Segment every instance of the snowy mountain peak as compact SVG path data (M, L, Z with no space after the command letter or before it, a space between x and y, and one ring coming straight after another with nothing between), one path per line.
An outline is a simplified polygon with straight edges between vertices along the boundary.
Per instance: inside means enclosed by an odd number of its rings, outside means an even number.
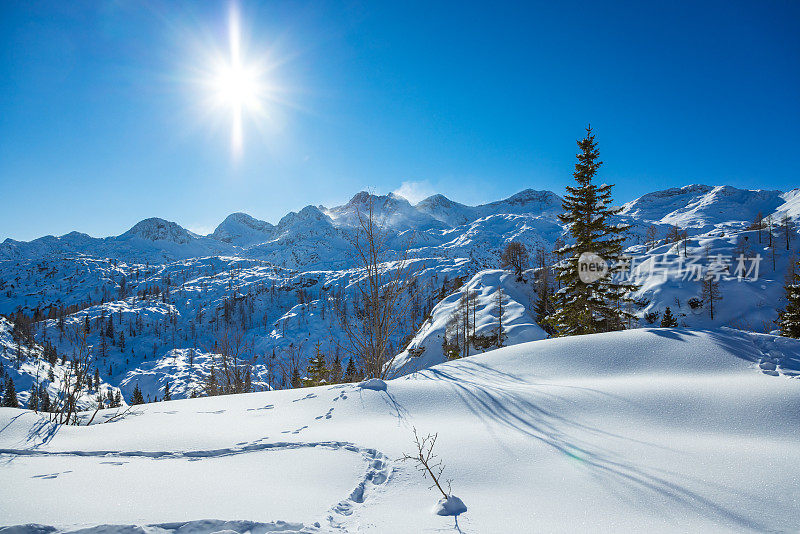
M220 241L241 246L246 246L262 242L268 240L274 228L270 223L256 219L245 213L238 212L230 215L220 224L210 236L211 237Z
M159 218L154 217L140 221L130 229L119 237L124 238L135 237L151 241L165 241L180 244L187 244L196 237L190 232L176 223Z
M561 208L562 199L552 191L546 190L540 190L527 189L515 194L500 202L510 205L524 205L537 204L548 207L556 207Z

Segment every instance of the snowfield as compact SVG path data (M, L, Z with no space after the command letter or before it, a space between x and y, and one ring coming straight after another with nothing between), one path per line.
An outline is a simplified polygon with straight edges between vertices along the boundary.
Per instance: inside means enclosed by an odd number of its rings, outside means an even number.
M135 525L124 532L431 532L498 533L521 532L792 532L800 529L800 379L800 341L725 329L647 329L529 342L442 364L387 382L385 391L350 384L155 403L138 406L122 420L85 427L55 427L30 410L0 408L0 523L7 525L41 524L62 531L114 532L121 529L97 525ZM437 515L434 510L441 496L409 463L397 461L404 452L413 452L412 427L421 434L438 433L435 451L446 465L443 479L452 479L452 494L462 499L468 510L456 518ZM30 525L0 532L45 532L54 530Z

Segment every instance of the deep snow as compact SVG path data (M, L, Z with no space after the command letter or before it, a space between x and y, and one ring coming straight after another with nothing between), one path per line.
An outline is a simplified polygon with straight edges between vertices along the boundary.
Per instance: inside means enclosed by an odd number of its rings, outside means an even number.
M800 381L791 378L800 368L800 341L732 330L644 329L622 332L529 342L438 365L389 382L386 392L361 389L351 384L147 404L120 421L86 427L55 427L30 411L0 408L0 523L47 523L66 530L105 523L142 525L215 519L183 527L195 532L231 531L378 532L431 532L458 528L465 532L705 532L790 531L798 529L800 474ZM403 452L413 451L412 427L422 434L438 433L436 451L446 465L444 476L469 509L456 520L431 512L440 497L410 464L397 461ZM775 374L763 369L763 362L774 362Z

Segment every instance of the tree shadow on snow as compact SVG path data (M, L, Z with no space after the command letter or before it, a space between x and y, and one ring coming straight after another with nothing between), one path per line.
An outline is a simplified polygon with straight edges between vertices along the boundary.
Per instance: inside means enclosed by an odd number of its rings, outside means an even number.
M593 476L601 480L608 491L613 491L613 483L617 483L637 494L646 491L682 505L708 518L725 522L738 528L759 531L770 530L769 526L726 507L671 479L682 475L653 468L647 470L591 443L569 435L568 430L578 430L671 450L665 447L612 433L559 415L523 397L511 389L491 388L491 381L497 378L496 384L517 382L513 378L490 368L472 369L467 366L429 368L416 374L420 378L448 382L470 411L486 422L487 427L494 423L516 430L581 463ZM538 390L539 395L546 396L550 400L567 400ZM698 481L734 494L734 489ZM589 393L604 393L586 388ZM531 395L531 388L527 388L526 394Z

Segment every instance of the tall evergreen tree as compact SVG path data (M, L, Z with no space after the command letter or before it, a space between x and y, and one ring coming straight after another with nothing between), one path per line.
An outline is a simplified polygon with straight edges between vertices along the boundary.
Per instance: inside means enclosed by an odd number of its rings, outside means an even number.
M615 280L610 270L603 278L591 283L585 283L580 280L578 272L578 260L582 253L593 253L613 264L619 261L627 225L614 223L611 218L622 210L612 206L611 185L596 185L593 181L602 163L592 129L588 126L585 138L577 142L579 150L573 175L577 185L567 187L567 193L562 204L564 211L559 220L567 224L574 243L566 245L558 252L565 258L556 266L557 276L561 287L554 295L555 311L546 318L558 336L585 334L624 329L626 320L633 316L623 305L631 301L630 292L637 288L632 284Z
M19 403L18 401L14 383L12 377L7 377L4 395L3 394L2 406L5 407L19 408Z
M787 304L785 308L779 312L779 317L778 321L782 335L787 337L800 338L800 261L799 261L791 276L786 282L785 289Z
M163 401L168 401L172 399L171 395L170 386L169 382L166 382L164 389Z

